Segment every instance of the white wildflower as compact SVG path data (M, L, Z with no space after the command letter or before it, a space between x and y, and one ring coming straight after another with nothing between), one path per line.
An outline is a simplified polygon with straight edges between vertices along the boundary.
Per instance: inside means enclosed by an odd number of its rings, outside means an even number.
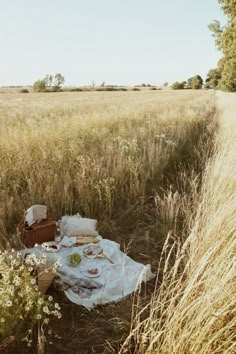
M31 284L34 285L36 284L36 281L33 277L31 280Z
M43 308L43 312L47 314L51 314L50 313L48 306L44 306Z
M14 285L19 286L21 283L21 278L19 276L15 276L15 278L13 280L13 284L16 284Z
M12 305L12 301L11 300L7 300L6 305L7 307L11 307Z
M54 303L56 304L54 305L56 309L60 310L61 308L58 303Z

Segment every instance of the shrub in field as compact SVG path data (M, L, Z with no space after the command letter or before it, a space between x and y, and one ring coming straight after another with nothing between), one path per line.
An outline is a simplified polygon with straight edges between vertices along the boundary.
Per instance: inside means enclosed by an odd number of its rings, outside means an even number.
M219 82L221 78L221 74L218 69L210 69L207 75L205 88L211 88L216 89L218 86Z
M34 83L33 88L35 92L45 92L46 90L46 84L44 80L38 80Z
M81 88L70 88L72 89L67 89L67 91L76 92L81 92L85 91Z
M174 90L181 90L185 88L185 84L187 83L184 82L176 82L172 84L171 88Z
M127 89L125 88L119 88L111 86L112 87L99 87L94 90L98 91L127 91Z
M23 93L29 93L29 90L27 89L22 89L18 92Z
M189 78L191 88L194 89L201 89L203 84L203 80L200 75L197 75L195 76L190 79Z
M61 318L60 307L57 303L54 303L51 296L47 298L40 293L36 284L37 282L37 278L33 273L36 268L44 266L47 260L45 255L40 258L33 254L28 256L24 261L21 253L12 250L11 252L5 251L0 253L0 348L2 343L12 336L17 340L21 340L26 341L28 346L30 346L32 341L31 337L33 327L39 323L41 328L42 328L48 325L51 316Z

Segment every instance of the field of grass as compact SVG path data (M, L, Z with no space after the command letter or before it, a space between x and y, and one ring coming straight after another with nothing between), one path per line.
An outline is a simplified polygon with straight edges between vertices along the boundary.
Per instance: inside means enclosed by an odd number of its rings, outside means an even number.
M78 211L85 215L98 218L102 230L106 231L112 228L111 220L117 220L119 225L130 215L133 227L144 219L145 205L151 198L157 202L157 194L162 193L162 188L174 184L179 177L175 173L179 168L179 164L187 164L191 159L192 167L198 170L204 156L195 160L196 151L191 147L201 144L201 139L207 140L211 132L204 128L214 111L210 96L206 94L195 95L191 93L165 93L136 93L78 93L74 94L66 93L48 94L2 95L0 99L0 122L1 134L0 149L1 213L6 235L12 231L24 208L36 203L46 203L55 217Z
M204 173L198 206L187 238L183 244L176 240L172 248L168 247L168 239L163 249L163 265L164 273L161 285L154 293L150 302L146 308L148 315L142 320L141 312L137 312L133 319L131 332L120 353L127 353L132 347L132 352L139 353L191 353L205 354L218 353L231 354L236 352L236 302L235 295L236 291L235 272L236 229L235 225L236 209L236 156L235 103L235 95L220 93L218 98L221 111L214 153L207 165ZM168 260L175 252L175 261L173 267Z
M72 304L63 306L64 315L60 323L54 323L55 330L71 339L64 344L67 353L91 353L93 349L95 353L117 353L123 341L122 353L213 353L212 349L217 348L216 353L230 353L232 346L225 344L224 337L232 341L232 321L229 315L232 285L224 272L231 273L230 263L224 260L226 250L231 255L232 247L230 236L234 230L233 214L235 205L232 198L234 183L226 176L233 176L233 170L218 178L219 170L225 164L234 169L231 161L234 142L231 129L218 120L215 96L210 92L143 91L139 92L82 92L74 93L26 94L6 93L0 94L0 241L3 248L16 242L14 231L24 209L39 202L48 205L54 217L58 218L66 213L79 212L83 215L98 219L100 232L103 236L117 241L135 260L151 264L154 271L159 268L158 286L151 284L141 296L133 311L132 306L133 296L114 306L113 304L90 313ZM209 318L211 312L207 298L215 304L214 321ZM83 335L84 328L94 335L93 343ZM212 298L210 290L215 282L221 280ZM62 352L63 338L55 347L55 353ZM222 321L228 325L221 337ZM220 351L220 344L225 345L227 351ZM220 285L226 290L219 295ZM190 329L193 335L192 340L188 339ZM221 309L226 317L220 317ZM196 332L201 330L201 339ZM139 314L140 307L145 309Z

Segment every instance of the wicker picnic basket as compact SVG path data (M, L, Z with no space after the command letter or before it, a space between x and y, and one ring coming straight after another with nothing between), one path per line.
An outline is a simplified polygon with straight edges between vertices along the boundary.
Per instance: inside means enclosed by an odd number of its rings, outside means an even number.
M37 283L39 291L43 294L45 294L50 286L55 276L55 273L50 269L45 269L39 268L38 270Z
M27 225L25 221L25 214L24 212L24 216L21 222L18 226L18 229L20 233L20 237L23 244L28 248L32 248L37 242L37 244L41 244L45 242L53 241L55 240L56 230L56 221L52 219L50 219L47 214L47 219L35 223L30 226Z

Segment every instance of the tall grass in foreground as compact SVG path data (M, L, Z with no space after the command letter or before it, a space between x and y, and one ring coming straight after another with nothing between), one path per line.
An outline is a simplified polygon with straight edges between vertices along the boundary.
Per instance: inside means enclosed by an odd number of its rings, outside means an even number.
M130 92L129 99L112 94L103 101L104 97L91 93L90 100L63 106L61 101L52 108L44 107L47 97L43 95L43 100L40 107L33 102L32 107L28 102L25 106L20 103L0 107L0 127L1 131L0 150L0 231L2 235L10 234L21 217L23 209L33 204L42 203L48 205L55 217L78 211L85 215L99 219L104 231L111 219L128 220L130 209L137 219L133 222L142 222L145 202L159 195L161 188L176 183L176 172L180 165L192 161L192 168L196 169L203 164L204 152L198 156L203 141L211 137L211 120L214 113L214 105L211 97L208 93L160 94L146 93L141 96ZM156 197L155 201L161 205L161 201ZM28 94L26 100L31 99Z
M230 111L231 96L225 96L225 109L228 105L226 113L221 118L215 154L208 164L205 174L200 198L200 202L190 235L182 246L177 242L169 248L168 244L171 239L167 239L163 252L163 263L161 267L164 271L163 280L160 287L153 296L150 305L143 311L149 311L149 315L142 321L142 313L135 314L133 320L133 328L130 335L124 344L121 353L131 352L141 354L145 353L186 354L231 354L236 352L236 264L235 260L236 244L236 158L235 154L236 148L235 111ZM169 257L176 252L177 254L174 266L169 265Z

